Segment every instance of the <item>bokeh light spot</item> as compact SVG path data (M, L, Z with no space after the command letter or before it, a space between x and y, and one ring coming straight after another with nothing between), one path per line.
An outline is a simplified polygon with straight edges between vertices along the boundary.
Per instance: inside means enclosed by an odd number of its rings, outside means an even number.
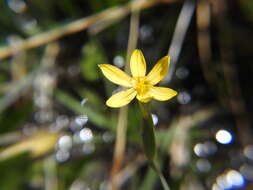
M244 176L243 178L242 174L235 170L231 170L227 173L226 178L226 179L229 185L232 187L238 188L243 186L244 184Z
M92 140L93 136L93 135L92 131L88 128L85 128L81 130L79 134L80 138L81 141L84 142L90 142Z
M215 135L217 141L222 144L230 144L232 142L233 138L230 132L229 132L225 130L220 130L216 133L216 137Z

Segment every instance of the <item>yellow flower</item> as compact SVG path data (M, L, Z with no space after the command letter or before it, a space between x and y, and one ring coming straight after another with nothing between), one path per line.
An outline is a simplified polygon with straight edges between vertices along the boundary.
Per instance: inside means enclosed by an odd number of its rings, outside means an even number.
M121 107L126 105L136 97L140 101L145 103L149 101L153 98L160 101L164 101L168 100L177 95L177 92L169 88L159 87L153 86L159 83L165 76L168 71L169 63L170 56L166 56L160 59L146 77L146 62L141 50L136 49L133 52L130 59L130 68L132 76L131 77L116 67L109 64L100 64L99 66L106 78L112 82L119 85L124 87L128 87L129 89L124 90L117 93L113 95L106 101L106 105L110 107Z

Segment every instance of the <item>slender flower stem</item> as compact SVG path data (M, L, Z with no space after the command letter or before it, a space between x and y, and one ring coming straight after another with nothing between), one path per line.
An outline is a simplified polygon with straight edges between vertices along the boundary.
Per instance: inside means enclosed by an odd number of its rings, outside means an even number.
M43 163L44 168L45 182L45 190L56 190L60 187L58 187L57 170L57 165L55 160L53 156L46 157Z
M142 135L143 145L144 151L149 161L153 161L155 157L156 149L156 145L154 131L154 127L152 117L146 104L139 102L139 106L142 114Z
M167 182L165 178L154 162L153 160L151 163L150 161L150 164L152 168L159 176L161 182L164 189L165 190L170 190L170 189Z
M146 156L148 159L150 165L160 178L164 190L168 190L170 189L161 171L160 171L155 163L156 146L155 139L154 130L154 126L153 122L152 117L146 104L139 102L139 105L142 115L143 122L142 127L142 135L144 152Z
M126 142L126 134L128 122L127 118L128 116L128 106L124 106L126 107L121 108L119 112L116 136L116 140L114 152L113 164L111 172L111 182L112 190L116 190L118 189L117 184L117 175L121 169L122 163L124 158ZM130 23L130 29L128 42L127 57L125 68L125 70L128 74L129 70L129 63L131 52L136 48L137 44L138 37L139 19L139 12L137 11L132 13Z

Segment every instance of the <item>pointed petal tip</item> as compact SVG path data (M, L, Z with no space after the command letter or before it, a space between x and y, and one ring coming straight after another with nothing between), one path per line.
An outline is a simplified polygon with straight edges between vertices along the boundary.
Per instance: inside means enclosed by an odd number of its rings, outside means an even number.
M109 64L98 64L99 69L100 68L107 65Z
M143 52L139 49L136 49L132 52Z
M122 106L115 106L114 104L110 104L112 103L107 100L106 103L107 106L111 108L118 108Z
M102 68L104 64L98 64L98 66L101 70L101 66Z
M171 62L170 61L170 56L166 55L168 56L164 56L161 60L166 60L167 63Z
M146 62L143 54L141 50L139 49L135 49L132 53L130 59L130 68L132 76L136 77L140 77L145 76L146 72Z
M138 54L142 54L143 56L143 51L142 53L141 49L135 49L132 51L132 55Z
M171 91L171 98L172 98L178 95L178 92L172 89L170 89Z

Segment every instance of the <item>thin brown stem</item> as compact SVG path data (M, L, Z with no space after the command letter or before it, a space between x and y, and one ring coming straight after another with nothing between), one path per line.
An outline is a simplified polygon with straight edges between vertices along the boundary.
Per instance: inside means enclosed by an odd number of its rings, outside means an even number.
M113 164L111 172L111 181L112 189L114 190L118 189L117 184L117 175L121 169L122 164L125 152L126 140L126 133L128 122L127 118L128 114L128 107L126 106L122 108L120 108L120 109L118 117L117 132L114 154ZM130 29L128 42L127 57L125 68L125 71L128 73L130 69L129 68L130 53L136 48L137 44L138 35L139 21L139 12L134 12L131 17L130 24Z
M140 0L136 1L131 1L125 5L119 7L115 7L107 9L99 13L71 22L68 24L58 27L58 28L41 33L24 40L15 47L15 50L10 46L0 48L0 60L9 57L15 53L16 49L21 50L25 50L41 46L46 44L57 40L67 35L73 34L87 29L88 28L103 24L106 22L114 22L118 21L128 15L129 13L139 11L156 5L160 3L165 3L174 2L177 0Z
M211 36L210 32L211 16L211 4L209 1L203 0L198 0L198 2L196 12L197 27L198 31L197 36L198 48L200 63L204 77L209 86L214 90L212 91L217 91L219 100L222 104L226 106L228 103L227 99L222 96L221 94L223 93L223 89L219 84L218 80L217 72L215 68L215 64L213 62L212 57Z
M172 40L170 46L168 50L168 55L171 56L171 61L170 68L169 72L166 77L163 81L162 83L170 82L171 80L176 67L176 64L178 60L182 47L186 34L187 31L190 25L191 20L194 13L195 7L195 2L192 0L185 0L179 15L179 17L176 24L175 29L173 33Z

